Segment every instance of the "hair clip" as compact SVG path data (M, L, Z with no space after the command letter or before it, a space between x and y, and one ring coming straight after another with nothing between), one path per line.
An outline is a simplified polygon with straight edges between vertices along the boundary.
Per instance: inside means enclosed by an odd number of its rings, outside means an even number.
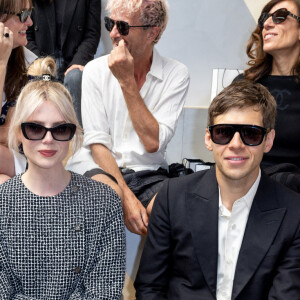
M58 82L58 80L56 78L49 74L43 74L40 76L35 76L29 75L27 76L29 81L40 81L38 80L49 81Z

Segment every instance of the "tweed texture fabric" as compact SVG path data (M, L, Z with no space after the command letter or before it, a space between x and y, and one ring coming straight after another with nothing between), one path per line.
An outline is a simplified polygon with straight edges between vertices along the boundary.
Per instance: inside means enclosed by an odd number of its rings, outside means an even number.
M43 197L35 195L25 187L19 175L0 186L0 299L44 300L81 299L119 299L123 285L125 273L125 234L121 202L116 193L108 186L75 173L71 173L71 181L64 191L55 196Z

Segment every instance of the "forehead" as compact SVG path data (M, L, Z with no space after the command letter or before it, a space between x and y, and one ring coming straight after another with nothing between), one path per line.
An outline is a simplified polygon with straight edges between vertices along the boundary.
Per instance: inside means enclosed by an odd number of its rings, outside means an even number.
M56 104L51 101L47 100L45 101L44 101L39 105L36 108L31 115L30 114L29 120L34 120L39 121L39 120L47 122L54 122L61 121L65 120L61 112Z
M272 13L281 8L285 8L294 14L298 14L298 12L297 5L292 1L282 1L280 2L275 5L270 9L270 13Z
M246 107L244 108L233 108L220 115L216 116L214 119L214 125L221 124L245 124L263 126L263 118L261 110L260 110L256 107Z
M126 23L133 24L137 24L135 23L139 22L139 13L129 14L120 13L116 11L115 11L111 13L110 18L116 21L118 20L128 22Z

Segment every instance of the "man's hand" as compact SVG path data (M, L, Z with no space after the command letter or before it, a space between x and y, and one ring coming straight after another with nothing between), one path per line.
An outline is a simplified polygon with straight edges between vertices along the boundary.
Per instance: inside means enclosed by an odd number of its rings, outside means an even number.
M83 72L84 68L84 66L75 64L73 65L72 65L65 71L64 76L66 76L68 72L74 69L78 69Z
M9 30L9 28L4 26L4 25L1 21L0 24L0 54L1 52L0 59L0 65L7 67L6 66L8 61L13 47L13 32ZM4 36L4 34L9 34L8 38Z
M147 235L148 217L146 210L141 203L135 196L132 191L128 188L125 189L123 189L124 197L125 198L122 202L123 207L124 219L125 224L129 231L141 235Z
M121 86L126 84L127 81L128 83L128 79L134 80L134 60L127 47L124 41L125 40L120 40L119 44L113 49L108 57L108 65L111 71L116 78L119 82Z

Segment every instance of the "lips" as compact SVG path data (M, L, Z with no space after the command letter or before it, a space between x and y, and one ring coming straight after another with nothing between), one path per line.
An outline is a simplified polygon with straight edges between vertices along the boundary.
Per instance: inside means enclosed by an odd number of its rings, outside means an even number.
M267 40L275 36L277 36L277 34L273 33L266 33L264 36L264 40Z
M233 164L238 164L243 163L249 158L244 157L236 156L234 157L226 157L225 159L228 161Z
M46 157L51 157L55 155L57 151L53 150L42 150L38 151L40 154Z

